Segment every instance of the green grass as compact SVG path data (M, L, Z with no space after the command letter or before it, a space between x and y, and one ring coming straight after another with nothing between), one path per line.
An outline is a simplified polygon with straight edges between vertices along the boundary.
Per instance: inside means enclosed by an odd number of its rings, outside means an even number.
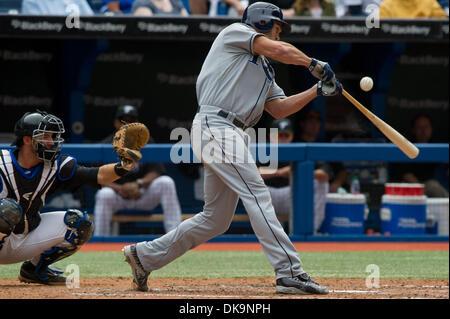
M300 254L305 269L313 278L366 278L369 273L365 271L368 264L375 264L379 266L380 277L386 279L449 279L449 251L375 251L371 252L304 252ZM265 256L262 252L224 251L191 251L162 268L152 273L152 277L168 278L172 277L213 278L252 277L274 276L274 271ZM78 252L72 256L56 263L57 266L64 269L68 264L78 264L81 278L108 277L131 277L130 267L124 262L124 258L121 252ZM0 265L0 278L16 278L21 264Z

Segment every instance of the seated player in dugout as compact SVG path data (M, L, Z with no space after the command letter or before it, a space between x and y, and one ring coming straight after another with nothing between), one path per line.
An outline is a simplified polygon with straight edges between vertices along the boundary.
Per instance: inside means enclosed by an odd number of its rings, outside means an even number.
M139 162L127 175L114 182L104 185L96 194L94 212L96 226L94 233L95 236L111 236L111 221L113 214L120 210L142 210L149 211L161 205L163 211L164 219L163 223L165 233L177 227L182 220L181 213L181 209L174 180L169 176L165 175L165 169L162 163ZM136 107L131 105L124 105L117 109L113 124L117 132L124 124L138 122L138 111ZM115 133L114 132L104 139L102 143L111 143ZM153 142L152 137L149 142Z
M10 264L23 262L18 278L22 282L52 285L65 284L66 280L61 271L49 266L55 262L72 255L91 237L94 227L92 220L86 213L75 209L49 212L41 214L40 210L51 195L61 190L72 191L83 185L88 185L98 189L103 184L111 183L128 172L134 164L125 165L123 161L96 167L86 167L78 165L75 157L60 153L64 140L62 136L65 131L63 123L58 117L42 111L26 112L15 124L14 131L16 138L11 149L1 149L0 154L0 264Z
M441 183L437 178L437 170L439 166L439 163L427 163L413 162L411 163L390 163L389 167L390 173L390 178L391 182L408 183L419 183L424 184L424 193L427 197L436 198L449 198L449 192ZM435 143L436 139L433 135L433 129L432 120L430 116L424 113L419 113L412 119L410 130L410 141L413 143ZM448 163L446 166L446 171L448 171ZM448 172L445 178L448 178Z
M336 162L331 162L317 161L315 164L314 179L321 183L327 182L330 186L322 186L328 188L327 192L336 193L340 187L350 188L347 182L348 177L346 170L342 163ZM298 122L298 136L294 138L294 142L307 143L325 142L319 138L323 123L322 117L319 111L312 109L305 109L303 113L301 113Z

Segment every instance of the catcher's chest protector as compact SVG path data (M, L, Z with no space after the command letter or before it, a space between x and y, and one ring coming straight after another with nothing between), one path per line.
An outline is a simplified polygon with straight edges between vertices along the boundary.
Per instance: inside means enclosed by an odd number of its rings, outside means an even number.
M19 166L14 156L9 150L1 150L0 157L0 198L11 198L17 201L23 209L23 214L21 222L14 228L14 233L20 234L27 230L28 232L33 230L39 225L40 219L39 211L45 203L45 199L56 189L52 187L55 183L59 183L70 176L74 169L75 161L72 157L62 156L58 161L50 162L44 162L43 164L32 169L29 175L25 174L25 170Z

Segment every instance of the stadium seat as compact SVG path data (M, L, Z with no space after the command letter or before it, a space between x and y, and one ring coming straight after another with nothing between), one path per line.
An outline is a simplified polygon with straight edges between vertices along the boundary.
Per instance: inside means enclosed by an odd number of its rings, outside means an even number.
M20 13L21 9L21 0L0 0L0 14L9 13Z

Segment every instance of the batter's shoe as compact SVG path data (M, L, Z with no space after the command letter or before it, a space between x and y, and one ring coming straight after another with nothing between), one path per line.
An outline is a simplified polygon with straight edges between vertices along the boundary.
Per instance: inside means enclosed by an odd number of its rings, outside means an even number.
M276 291L280 293L291 294L329 294L328 287L321 285L315 282L305 273L300 275L292 278L288 277L281 278L277 279L276 284Z
M60 271L56 271L51 268L47 267L42 270L36 271L36 267L30 261L26 261L22 264L18 278L20 282L29 283L36 283L48 285L66 285L66 277L62 276Z
M146 272L140 261L138 257L135 244L131 245L125 246L122 250L125 256L125 261L130 265L132 269L133 279L133 283L136 289L140 291L148 291L148 287L147 283L150 272Z

